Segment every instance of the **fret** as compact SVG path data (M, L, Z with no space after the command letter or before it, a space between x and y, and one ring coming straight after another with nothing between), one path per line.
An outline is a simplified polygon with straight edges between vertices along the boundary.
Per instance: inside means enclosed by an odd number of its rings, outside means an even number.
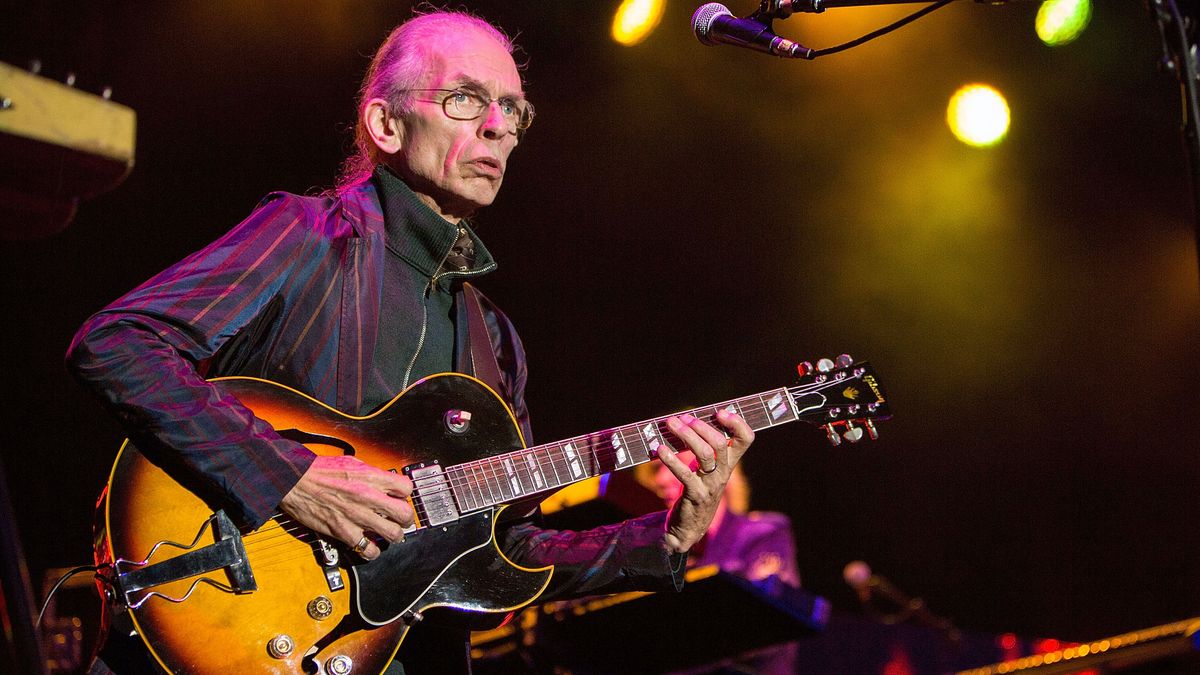
M514 495L509 484L500 461L494 458L488 458L487 463L491 473L491 480L494 482L496 491L501 496L500 503L506 502L512 499Z
M470 487L462 478L462 470L457 467L452 467L446 470L447 480L452 494L460 512L473 510L475 507L471 498Z
M540 492L548 487L540 466L536 457L536 449L522 454L521 461L524 463L531 486L532 491L536 492Z
M482 462L476 461L471 463L471 467L477 482L487 489L487 495L485 498L485 503L491 506L500 502L497 498L483 466ZM483 490L481 489L481 495Z
M796 414L791 405L790 399L787 395L785 390L781 389L776 391L767 404L770 411L770 425L773 426L778 423L783 423L779 421L790 413L790 417L782 420L784 422L789 422L796 419Z
M579 456L579 452L576 446L577 440L563 444L562 451L569 476L568 482L572 482L580 480L586 477L582 462Z
M533 477L533 472L535 468L530 465L532 453L521 451L509 453L509 457L514 467L513 477L517 480L522 495L527 495L535 493L541 490L544 486L544 480L540 485Z
M633 465L633 460L622 434L620 428L612 430L609 434L609 446L613 453L613 465L612 470L617 470L627 468Z
M620 428L620 432L627 448L630 452L631 460L634 465L641 464L654 458L638 429L637 425L631 425Z
M648 456L657 456L660 446L670 443L663 435L660 420L653 420L644 424L639 430L639 437L645 445L648 450Z
M597 475L598 459L596 454L597 444L599 438L599 434L593 434L584 437L583 444L580 454L580 460L583 467L584 478L591 477Z
M622 464L620 468L625 468L639 464L651 459L646 447L637 431L636 425L619 427L616 432L620 437L629 457L629 464Z
M762 408L763 422L768 422L770 418L770 413L765 400L762 394L761 394L754 397ZM759 426L751 424L752 428L761 429L770 425L768 424L763 424Z
M548 480L553 473L553 482L552 487L557 487L564 484L556 465L557 463L551 455L551 446L543 446L541 449L544 459L540 459L539 463L543 468L543 474ZM548 462L551 471L549 473L544 469Z

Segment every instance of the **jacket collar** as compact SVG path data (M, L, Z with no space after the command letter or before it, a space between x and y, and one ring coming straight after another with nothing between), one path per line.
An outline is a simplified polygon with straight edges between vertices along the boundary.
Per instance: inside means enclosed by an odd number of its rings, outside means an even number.
M473 276L489 272L497 266L492 256L464 219L454 224L445 220L426 205L407 184L388 168L381 165L376 168L371 180L378 192L385 223L385 241L388 249L431 278L437 273L459 235L459 228L464 229L474 243L475 266L467 272L443 272L447 276Z

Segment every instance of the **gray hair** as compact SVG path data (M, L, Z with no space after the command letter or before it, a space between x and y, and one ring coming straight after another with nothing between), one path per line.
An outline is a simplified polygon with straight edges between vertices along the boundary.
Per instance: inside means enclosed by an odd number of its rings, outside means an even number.
M391 116L399 118L411 112L413 97L409 90L421 87L428 68L426 43L435 35L457 32L466 29L477 29L493 38L511 55L514 51L513 41L500 29L483 19L465 11L439 9L415 16L394 28L374 55L365 75L358 96L353 153L344 161L337 185L338 189L349 187L367 180L381 159L379 150L371 139L363 119L363 112L368 101L378 98L389 102Z

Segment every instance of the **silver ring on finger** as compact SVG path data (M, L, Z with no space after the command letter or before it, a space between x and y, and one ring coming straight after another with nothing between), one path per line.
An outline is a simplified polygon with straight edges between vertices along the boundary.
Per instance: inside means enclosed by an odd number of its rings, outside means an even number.
M711 468L698 467L696 473L698 475L708 475L716 471L718 464L715 460Z
M358 542L352 549L353 553L361 555L363 553L370 542L369 538L364 534Z

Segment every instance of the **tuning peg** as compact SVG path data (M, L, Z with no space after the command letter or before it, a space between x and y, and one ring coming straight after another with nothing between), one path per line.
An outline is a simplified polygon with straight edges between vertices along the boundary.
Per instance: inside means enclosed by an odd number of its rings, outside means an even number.
M841 437L835 429L832 423L823 427L826 432L828 441L832 446L836 447L840 445L842 441Z
M874 425L872 420L866 418L863 422L864 426L871 441L876 441L878 438L878 433Z
M804 361L797 365L797 372L800 377L804 377L810 374L815 370L812 363L808 361Z
M856 443L861 440L864 434L862 429L854 426L851 422L846 422L846 429L841 436L851 443Z
M835 361L835 365L839 368L845 368L853 365L854 361L850 355L846 354L842 354L837 357Z
M827 373L833 370L835 366L833 361L827 358L822 358L817 362L816 367L819 372L823 373Z

